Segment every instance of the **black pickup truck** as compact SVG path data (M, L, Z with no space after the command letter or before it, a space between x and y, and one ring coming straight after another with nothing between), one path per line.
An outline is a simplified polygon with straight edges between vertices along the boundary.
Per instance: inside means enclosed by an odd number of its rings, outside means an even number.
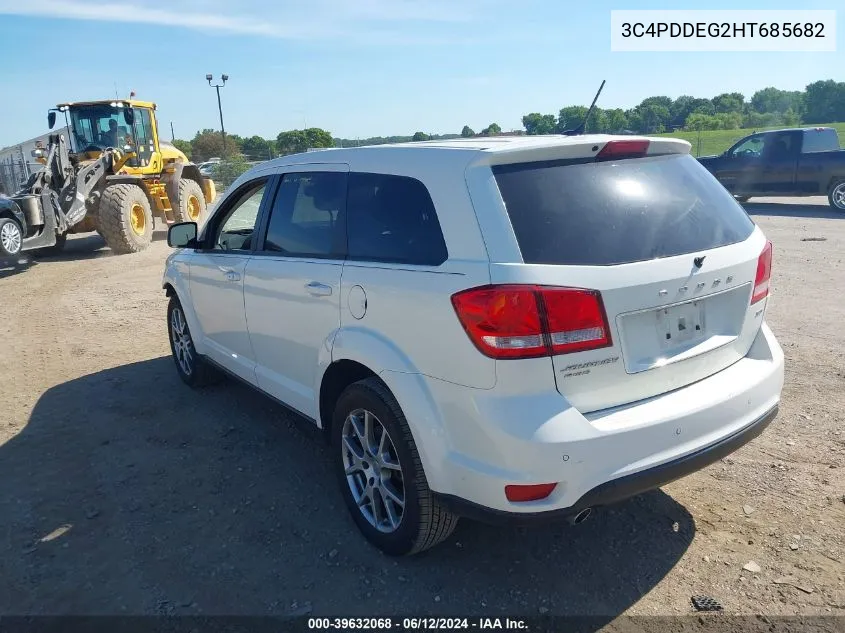
M744 137L720 156L699 157L699 161L740 201L744 202L753 196L808 196L827 195L832 208L845 212L845 150L840 149L839 139L836 130L830 127L785 129L758 133Z

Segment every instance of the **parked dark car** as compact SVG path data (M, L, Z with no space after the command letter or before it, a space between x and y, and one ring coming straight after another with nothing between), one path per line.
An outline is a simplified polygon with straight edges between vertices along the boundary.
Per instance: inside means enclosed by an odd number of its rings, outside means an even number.
M702 157L698 160L742 203L753 196L804 196L827 195L831 206L840 211L845 211L845 150L841 150L837 131L831 127L787 129L763 132L746 136L721 155Z

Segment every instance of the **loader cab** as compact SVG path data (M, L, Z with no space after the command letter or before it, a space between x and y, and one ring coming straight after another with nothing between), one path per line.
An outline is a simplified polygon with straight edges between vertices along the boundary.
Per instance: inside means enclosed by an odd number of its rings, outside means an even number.
M83 160L96 158L107 148L111 147L124 152L134 152L135 156L128 161L124 167L126 173L139 175L156 174L162 170L162 158L158 139L154 112L155 104L146 102L132 101L98 101L62 104L57 107L69 117L73 146L76 152Z

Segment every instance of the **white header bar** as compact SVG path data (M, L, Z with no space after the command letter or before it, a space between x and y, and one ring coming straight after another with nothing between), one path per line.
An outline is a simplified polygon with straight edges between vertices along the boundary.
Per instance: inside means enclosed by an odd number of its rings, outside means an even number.
M626 51L655 52L689 51L706 52L715 51L750 52L836 52L836 10L613 10L611 14L611 51L618 52Z

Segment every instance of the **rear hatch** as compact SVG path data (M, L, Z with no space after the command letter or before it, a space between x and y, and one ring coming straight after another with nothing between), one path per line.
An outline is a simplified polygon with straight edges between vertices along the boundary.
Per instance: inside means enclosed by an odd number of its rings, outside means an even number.
M535 284L550 357L533 361L550 363L559 392L584 413L626 404L668 392L705 378L742 359L751 347L764 317L772 247L732 196L686 151L678 152L678 146L627 140L607 143L606 148L587 147L590 157L532 161L529 155L519 162L490 166L525 264L491 264L492 284ZM595 292L577 295L560 288L586 289Z

